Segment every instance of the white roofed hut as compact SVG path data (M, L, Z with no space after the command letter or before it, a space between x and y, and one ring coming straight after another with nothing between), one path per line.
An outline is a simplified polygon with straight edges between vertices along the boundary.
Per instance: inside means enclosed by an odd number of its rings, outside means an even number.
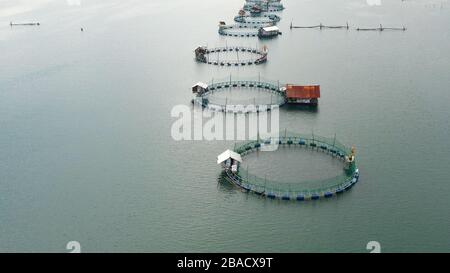
M242 159L241 155L235 152L230 150L227 150L221 154L217 157L217 164L221 164L226 170L230 170L233 172L237 172L238 170L239 163L242 163Z
M192 86L192 92L198 96L200 96L205 92L207 91L208 87L207 83L199 82Z
M259 29L258 34L258 36L260 39L277 37L277 36L281 34L281 33L278 27L276 26L266 26L268 27L263 27Z

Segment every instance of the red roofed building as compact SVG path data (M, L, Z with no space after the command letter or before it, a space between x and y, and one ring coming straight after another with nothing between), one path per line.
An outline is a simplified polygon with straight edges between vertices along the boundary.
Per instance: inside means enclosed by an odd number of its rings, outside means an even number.
M287 83L285 93L287 101L287 103L298 104L308 104L317 105L318 103L318 98L320 98L320 85L306 86L299 86L288 84Z

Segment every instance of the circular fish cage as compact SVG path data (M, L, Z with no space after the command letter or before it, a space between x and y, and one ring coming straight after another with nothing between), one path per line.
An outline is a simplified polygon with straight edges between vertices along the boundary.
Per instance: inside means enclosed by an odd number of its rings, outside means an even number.
M246 47L238 46L230 47L217 47L216 48L198 47L195 51L195 57L196 61L212 65L223 66L243 66L256 65L264 63L267 61L268 50L265 46L261 49ZM228 57L232 55L231 59Z
M238 23L240 24L233 24L229 25L221 24L219 27L219 31L218 31L220 35L234 37L257 37L259 29L263 26L256 24Z
M245 2L250 3L260 3L264 2L268 3L266 2L271 3L279 3L282 1L280 0L245 0Z
M253 0L255 1L246 1L243 8L245 11L249 11L254 13L269 12L279 12L284 10L285 9L283 5L280 1L270 1L265 3L262 1Z
M254 24L259 25L266 25L270 24L274 25L280 21L281 17L277 15L273 14L264 14L256 16L248 15L239 15L234 17L234 21L238 23Z
M261 112L269 111L275 106L281 106L286 103L285 94L282 88L280 88L278 84L269 82L245 80L231 80L221 82L211 83L193 99L193 103L199 105L208 110L219 112L238 113ZM238 97L231 95L231 97L227 96L233 91L242 92L243 95ZM254 91L260 96L254 96Z
M355 147L349 148L342 144L334 138L328 138L315 135L286 134L285 136L273 137L244 142L236 147L230 154L234 153L236 155L225 158L221 155L224 162L220 162L224 168L227 179L236 186L247 192L251 192L272 199L304 201L311 200L317 200L323 198L330 198L341 194L351 189L359 180L359 171L356 165ZM293 182L287 182L270 180L248 172L248 170L243 169L240 165L248 154L259 151L276 152L280 146L287 148L307 150L314 151L326 154L335 159L344 162L344 168L343 174L328 179Z

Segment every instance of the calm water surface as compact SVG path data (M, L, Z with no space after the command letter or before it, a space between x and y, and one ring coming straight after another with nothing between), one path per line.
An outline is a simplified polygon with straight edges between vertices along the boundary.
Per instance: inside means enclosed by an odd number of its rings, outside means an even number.
M382 6L369 6L365 0L284 0L285 9L279 26L284 35L263 43L254 38L224 38L217 34L218 20L231 22L244 0L220 0L83 1L76 7L63 0L0 0L0 251L64 252L67 241L80 241L83 251L130 252L227 251L250 252L366 252L367 241L380 241L384 252L450 251L450 140L450 91L450 3L446 0L382 0ZM195 82L230 76L262 77L300 84L320 83L323 95L317 112L282 107L280 115L281 127L294 131L332 136L336 133L341 142L357 147L361 181L354 189L338 198L306 203L273 201L242 193L228 184L219 182L221 170L216 164L216 156L234 143L218 141L174 141L171 137L171 108L178 104L188 104L192 98L190 87ZM269 47L269 63L260 66L224 68L198 64L193 60L193 51L197 45L221 46L230 45ZM352 30L289 30L291 20L297 25L342 24L364 27L407 25L407 32L359 32ZM9 22L40 21L41 27L9 27ZM317 159L301 163L331 166L331 175L340 170L325 160Z

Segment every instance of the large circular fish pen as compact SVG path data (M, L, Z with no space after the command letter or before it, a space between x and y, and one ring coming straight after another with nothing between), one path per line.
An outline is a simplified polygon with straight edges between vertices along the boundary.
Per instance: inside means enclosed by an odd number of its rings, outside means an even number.
M261 27L262 26L255 24L239 23L237 24L229 24L231 25L221 24L219 27L219 31L218 31L220 35L234 37L256 37L258 36L258 32Z
M254 24L259 25L264 25L271 24L273 25L279 22L281 19L278 15L272 14L264 14L256 16L248 15L239 15L234 17L234 21L238 23Z
M227 47L217 47L216 48L198 47L195 51L195 57L196 61L203 63L220 66L238 66L255 65L265 63L267 60L268 51L265 45L262 49L246 47L239 46Z
M257 80L231 80L225 81L213 82L205 86L205 89L201 89L201 92L196 92L197 94L193 101L194 104L200 105L204 108L212 111L223 112L245 113L252 112L270 111L274 105L280 106L286 103L285 94L279 83Z
M243 8L246 11L256 11L254 10L261 12L277 12L285 10L283 5L280 1L274 0L263 1L261 0L247 0Z
M292 200L302 201L309 200L316 200L322 198L330 198L334 196L339 195L352 188L359 181L359 171L356 165L355 149L347 147L334 138L328 138L315 135L285 134L286 136L272 137L245 142L237 146L227 155L225 153L219 156L219 160L225 170L226 178L232 183L247 192L251 192L271 199ZM243 167L243 163L247 157L254 153L278 153L283 149L291 149L296 152L313 152L321 153L330 157L334 160L342 163L342 173L334 177L323 179L303 179L299 178L295 181L284 181L271 178L269 179L263 173L259 174L252 174L248 168ZM277 161L281 161L284 159L279 159ZM272 162L265 162L269 164Z

